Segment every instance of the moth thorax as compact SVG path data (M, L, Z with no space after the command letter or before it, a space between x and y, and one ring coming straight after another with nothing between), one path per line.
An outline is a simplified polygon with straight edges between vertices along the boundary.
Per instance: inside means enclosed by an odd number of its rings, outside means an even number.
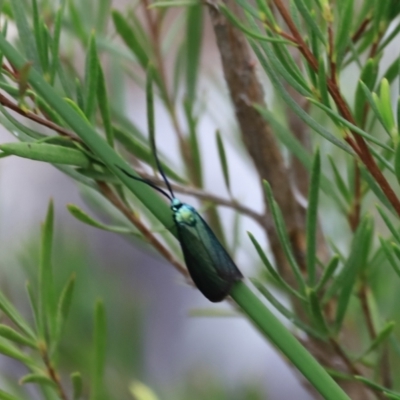
M189 205L183 204L174 212L175 216L175 219L177 223L184 224L192 226L195 224L196 220L195 218L195 214Z

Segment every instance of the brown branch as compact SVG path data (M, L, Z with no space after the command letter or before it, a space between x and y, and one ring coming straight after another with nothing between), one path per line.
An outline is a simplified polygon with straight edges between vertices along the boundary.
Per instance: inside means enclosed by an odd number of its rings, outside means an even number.
M303 260L304 250L304 229L299 223L299 208L292 191L288 172L286 168L278 145L271 128L252 105L255 103L265 105L263 91L251 62L251 58L246 39L237 29L233 27L219 11L215 4L209 2L209 11L221 57L224 74L230 93L242 135L242 139L257 169L260 179L266 179L270 183L276 200L281 208L290 237L293 249L299 260ZM274 226L266 221L266 230L277 266L286 280L294 284L294 279L282 249ZM234 3L230 4L234 10L236 7Z
M367 145L362 137L352 130L352 134L356 142L356 147L353 140L349 137L344 138L355 151L387 197L389 201L393 206L399 216L400 216L400 202L398 198L387 180L377 165L369 150ZM274 0L275 4L293 35L298 42L299 49L316 73L318 70L318 63L301 36L298 30L286 8L283 4L281 0ZM343 98L337 85L332 79L328 78L327 81L327 86L330 93L343 117L353 124L356 124L354 119L347 104Z
M216 195L194 187L187 186L183 186L176 184L170 182L170 185L174 192L190 195L195 197L199 199L214 203L219 205L231 208L253 219L261 225L265 227L265 216L239 203L235 200L226 199ZM143 171L139 171L136 167L136 171L140 174L140 176L154 183L158 186L166 187L164 180L149 174Z
M45 365L49 376L56 386L59 395L62 400L68 400L68 398L65 391L63 387L59 376L57 372L53 366L49 358L48 351L47 353L47 348L41 348L40 350L42 357L43 361Z
M358 40L359 40L366 29L368 25L371 20L371 18L366 18L361 24L359 28L357 30L353 35L351 39L355 44Z
M190 282L189 274L186 268L182 263L175 259L171 252L164 246L162 242L158 240L155 236L147 227L124 203L112 190L106 183L98 181L97 183L103 195L118 209L127 217L129 221L133 223L136 227L153 247L170 263Z
M373 323L371 311L368 302L367 295L367 291L368 289L366 285L365 281L363 281L359 290L358 295L362 309L362 310L369 334L371 340L374 340L377 336L375 328Z
M67 129L60 126L33 113L29 111L25 111L2 94L0 92L0 102L3 106L8 108L25 117L41 125L51 129L77 142L81 142L81 139L73 133Z

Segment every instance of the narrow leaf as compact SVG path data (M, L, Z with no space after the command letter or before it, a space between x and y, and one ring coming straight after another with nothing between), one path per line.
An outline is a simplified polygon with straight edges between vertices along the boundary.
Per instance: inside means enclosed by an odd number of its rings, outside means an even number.
M0 389L0 400L21 400L21 398L8 393Z
M302 274L293 254L283 218L280 209L278 205L274 200L271 188L268 182L264 179L263 184L265 193L270 211L272 214L279 238L285 254L295 276L300 288L301 293L304 293L306 285Z
M267 256L254 236L249 232L247 232L261 260L268 271L277 284L282 287L290 293L303 300L305 300L305 298L289 285L275 269L270 262Z
M400 246L400 234L398 230L398 228L397 230L392 222L392 221L382 208L381 206L377 205L376 206L376 207L379 213L389 230L393 236L393 237L397 242Z
M222 169L224 178L225 184L229 192L230 192L230 182L228 166L225 150L223 142L219 131L217 129L216 134L216 139L219 156L220 160L221 168Z
M316 256L318 217L318 203L319 193L320 171L321 166L319 149L317 149L314 159L311 176L308 199L307 217L306 226L306 241L307 245L306 260L307 269L309 285L314 286L316 282Z
M316 293L313 289L309 289L308 295L309 299L310 309L313 320L316 328L320 333L326 337L329 336L329 329L326 323L324 315L322 310L321 303Z
M31 347L32 348L37 348L35 341L28 337L21 334L12 328L6 325L2 324L0 324L0 336L5 338L18 344Z
M94 352L93 365L92 391L90 400L101 400L104 396L104 384L103 379L105 364L106 338L106 316L103 302L99 299L96 304L95 315L94 337L93 342L93 348Z
M196 97L196 92L200 57L203 34L203 16L204 10L202 4L197 4L197 5L187 8L186 45L186 53L187 58L186 63L186 73L187 95L187 100L192 106Z
M31 363L31 359L15 346L8 341L0 338L0 354L2 354L6 356L14 359L26 364L30 364Z
M88 51L87 49L85 68L85 90L84 111L87 118L91 121L95 108L97 91L98 87L98 78L99 74L98 71L99 69L95 35L96 34L92 33L89 40Z
M70 377L73 388L73 400L77 400L81 397L83 390L83 385L82 378L80 372L75 372L70 375Z
M55 383L51 378L46 375L42 373L31 373L33 374L28 374L21 378L19 382L22 386L22 384L31 383L35 383L41 385L45 385L49 386L56 387Z
M62 146L42 143L8 143L0 145L0 150L7 154L13 155L38 161L46 162L54 164L62 164L73 165L84 168L88 168L90 161L85 154L78 150Z
M338 255L335 255L330 261L327 267L326 267L320 280L315 288L315 292L317 293L324 288L325 285L333 275L335 272L339 264L340 258Z
M112 125L111 120L111 116L108 97L105 79L103 70L100 63L100 59L97 59L98 68L97 91L97 100L104 126L107 141L112 148L114 145L114 137Z
M68 204L67 207L70 213L77 219L82 222L86 224L100 229L117 233L126 234L131 234L132 230L123 227L111 226L103 224L97 221L84 212L82 209L77 206L72 204Z

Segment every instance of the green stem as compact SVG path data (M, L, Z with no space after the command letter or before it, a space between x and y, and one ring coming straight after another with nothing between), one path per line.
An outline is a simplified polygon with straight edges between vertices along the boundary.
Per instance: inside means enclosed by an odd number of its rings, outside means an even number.
M269 340L291 361L318 392L322 395L325 400L351 400L340 387L317 361L288 330L256 296L244 282L238 282L233 287L230 294L233 299L242 309L264 336Z

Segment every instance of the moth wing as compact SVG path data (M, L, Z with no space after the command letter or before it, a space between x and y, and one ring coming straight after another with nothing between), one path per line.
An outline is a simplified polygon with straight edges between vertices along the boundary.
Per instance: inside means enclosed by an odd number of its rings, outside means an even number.
M199 289L210 301L215 302L222 301L228 294L231 287L234 282L242 279L242 275L226 251L207 224L196 212L196 224L193 226L182 224L177 224L179 238L185 261L191 276L196 285Z

